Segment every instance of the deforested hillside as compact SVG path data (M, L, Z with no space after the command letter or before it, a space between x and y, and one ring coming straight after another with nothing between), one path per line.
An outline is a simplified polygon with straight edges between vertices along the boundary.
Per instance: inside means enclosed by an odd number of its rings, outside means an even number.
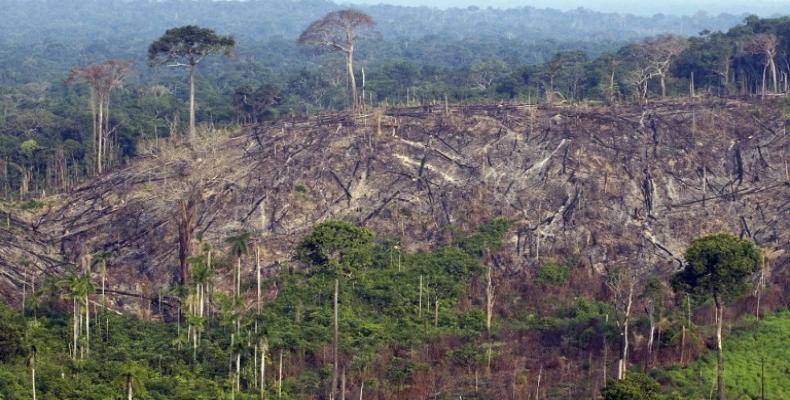
M646 106L580 107L487 106L433 107L321 115L305 120L289 120L244 127L241 132L207 137L192 145L155 145L138 161L102 176L67 193L46 199L35 212L16 213L7 206L8 224L2 227L3 296L7 299L18 297L23 274L18 260L27 259L34 274L55 274L78 264L81 254L109 253L108 286L114 290L149 296L178 280L179 255L192 254L198 240L219 244L235 231L250 230L264 251L261 257L271 274L290 261L294 244L317 222L329 219L351 220L382 236L398 240L409 250L426 249L451 242L455 229L469 229L498 216L513 221L502 256L501 268L517 274L535 267L541 259L574 254L589 269L600 274L607 265L623 265L649 273L665 273L680 266L682 251L692 237L721 230L747 237L766 248L783 249L788 245L787 120L778 104L732 100L654 103ZM178 244L189 238L188 249Z
M684 254L693 238L722 231L754 241L763 256L757 288L729 304L726 329L753 329L756 324L736 319L745 314L760 316L788 307L788 118L779 101L697 99L623 106L444 105L328 114L245 126L238 131L212 131L189 143L148 142L141 158L65 193L22 203L3 203L4 224L0 226L0 291L6 304L25 304L21 312L43 319L27 328L25 339L47 344L41 374L47 394L72 399L88 387L95 396L116 394L118 380L149 382L151 393L170 398L226 397L238 394L323 399L333 389L379 399L428 398L522 398L595 397L624 358L631 371L653 370L666 391L693 392L682 372L660 369L687 365L712 346L710 303L694 303L680 293L672 297L668 277L685 265ZM15 395L24 389L25 366L15 362L0 377L0 394ZM2 311L0 321L11 332L4 356L13 361L19 323ZM756 384L729 380L729 389L750 394ZM68 376L91 381L64 380L63 365L74 365ZM174 375L190 377L175 386L168 384ZM749 357L739 368L756 368ZM258 373L260 356L269 370Z

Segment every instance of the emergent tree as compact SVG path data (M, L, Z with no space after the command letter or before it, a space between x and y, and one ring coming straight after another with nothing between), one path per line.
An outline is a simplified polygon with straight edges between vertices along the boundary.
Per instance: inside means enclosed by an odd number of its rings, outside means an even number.
M148 58L151 65L166 65L172 67L185 67L189 69L190 94L189 105L189 139L193 140L196 136L195 127L195 78L198 65L207 57L214 54L229 56L231 51L235 46L235 39L231 36L220 36L213 30L192 25L168 29L164 35L150 45L148 51Z
M722 337L723 315L725 301L731 300L744 292L748 286L750 276L757 272L760 261L759 250L749 241L740 239L728 234L714 234L693 240L685 254L686 265L684 269L674 275L672 279L672 284L675 290L688 293L698 299L712 298L716 307L717 369L718 400L724 400L723 357Z
M346 64L351 92L352 107L356 108L360 102L357 96L356 83L353 64L354 44L360 30L366 28L370 28L376 24L369 15L357 10L350 9L331 12L308 26L302 33L298 39L298 44L314 47L319 51L340 52L346 56Z

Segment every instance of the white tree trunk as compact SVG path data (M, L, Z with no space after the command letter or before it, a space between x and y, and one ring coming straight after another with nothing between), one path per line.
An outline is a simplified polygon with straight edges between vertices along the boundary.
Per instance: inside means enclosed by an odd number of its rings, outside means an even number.
M189 105L189 132L188 137L189 141L193 141L196 137L195 118L195 85L196 65L190 66L190 74L189 78L190 82Z
M718 400L725 400L724 376L723 353L722 332L724 307L718 296L714 296L717 310L716 332L717 346L717 386Z
M358 104L357 92L356 83L353 66L353 49L351 49L346 53L347 59L347 66L349 81L351 88L352 107L355 109L357 108Z

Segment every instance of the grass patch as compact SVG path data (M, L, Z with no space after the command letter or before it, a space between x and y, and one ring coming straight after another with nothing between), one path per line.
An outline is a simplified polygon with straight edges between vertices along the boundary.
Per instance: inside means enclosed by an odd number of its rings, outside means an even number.
M785 311L768 316L752 329L736 331L724 339L724 360L726 393L729 399L761 399L761 381L764 383L765 399L783 399L790 398L790 311ZM660 373L660 380L668 379L670 385L677 394L692 399L707 398L714 387L716 364L716 353L710 350L700 359L685 368L673 368ZM765 376L761 379L763 367Z

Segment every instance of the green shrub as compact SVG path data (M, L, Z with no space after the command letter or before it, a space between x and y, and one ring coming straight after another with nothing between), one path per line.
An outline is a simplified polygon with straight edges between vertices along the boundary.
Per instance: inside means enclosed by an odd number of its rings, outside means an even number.
M624 380L609 380L606 384L601 393L604 400L656 400L659 398L660 390L659 384L651 378L643 374L636 372L629 372Z
M547 262L539 268L535 281L537 285L542 287L551 286L560 286L567 283L570 273L570 268L553 262Z

